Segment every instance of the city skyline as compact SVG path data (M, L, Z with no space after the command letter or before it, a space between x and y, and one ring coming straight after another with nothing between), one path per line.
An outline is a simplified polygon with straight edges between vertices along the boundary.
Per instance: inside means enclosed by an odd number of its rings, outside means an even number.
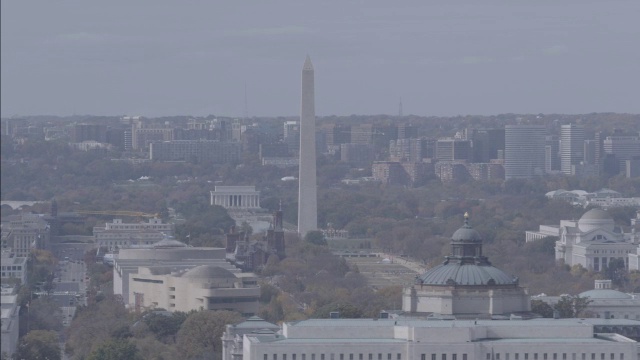
M296 113L298 79L290 69L297 67L298 59L308 52L323 69L323 80L317 83L318 116L360 114L398 114L398 99L402 99L403 113L427 116L482 115L509 113L582 113L601 112L640 113L635 85L640 81L640 52L632 45L640 35L640 2L624 0L606 4L594 1L565 3L508 4L497 2L450 4L411 2L400 5L375 2L363 4L300 4L293 2L275 4L199 4L188 7L166 1L134 3L114 2L99 4L38 2L39 8L20 2L2 2L2 116L25 115L67 115L76 114L164 116L176 115L265 116L290 116Z

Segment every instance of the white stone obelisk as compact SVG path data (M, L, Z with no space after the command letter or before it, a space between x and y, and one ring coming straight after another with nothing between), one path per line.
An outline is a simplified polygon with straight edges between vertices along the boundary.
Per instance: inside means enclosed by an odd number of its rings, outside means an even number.
M302 69L301 94L300 133L299 168L299 187L298 210L298 233L302 238L310 231L317 230L317 198L316 163L315 118L314 89L314 69L309 56L307 56Z

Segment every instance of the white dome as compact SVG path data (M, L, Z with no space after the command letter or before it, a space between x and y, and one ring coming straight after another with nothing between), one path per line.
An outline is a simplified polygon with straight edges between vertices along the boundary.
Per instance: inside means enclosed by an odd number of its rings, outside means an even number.
M599 209L595 208L590 210L583 215L578 222L578 226L581 232L586 232L597 229L602 229L608 231L613 232L615 224L613 219L611 217L606 211Z

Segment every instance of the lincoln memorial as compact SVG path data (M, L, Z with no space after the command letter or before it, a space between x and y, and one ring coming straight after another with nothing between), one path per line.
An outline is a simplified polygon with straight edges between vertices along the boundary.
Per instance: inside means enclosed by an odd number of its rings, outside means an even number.
M211 205L218 205L228 209L260 209L260 192L255 190L255 186L215 186L215 190L210 192L211 196Z

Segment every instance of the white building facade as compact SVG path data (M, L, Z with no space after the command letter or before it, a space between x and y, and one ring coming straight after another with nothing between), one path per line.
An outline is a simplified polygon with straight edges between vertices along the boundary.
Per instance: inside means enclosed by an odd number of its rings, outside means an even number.
M620 360L638 359L638 343L626 337L616 334L596 332L594 324L578 319L493 321L487 320L443 321L400 319L314 319L283 324L282 331L274 334L249 333L243 335L243 347L241 356L233 356L237 360L433 360Z
M221 206L227 209L260 209L260 192L255 189L255 186L215 186L215 190L210 192L210 201L211 205L216 205Z
M639 245L633 242L631 234L624 234L615 224L612 218L606 211L599 209L592 209L585 213L579 221L563 221L559 230L559 237L555 248L556 260L563 260L568 266L580 265L586 269L597 271L601 271L614 259L623 259L626 268L630 269L629 262L631 254L636 254Z

